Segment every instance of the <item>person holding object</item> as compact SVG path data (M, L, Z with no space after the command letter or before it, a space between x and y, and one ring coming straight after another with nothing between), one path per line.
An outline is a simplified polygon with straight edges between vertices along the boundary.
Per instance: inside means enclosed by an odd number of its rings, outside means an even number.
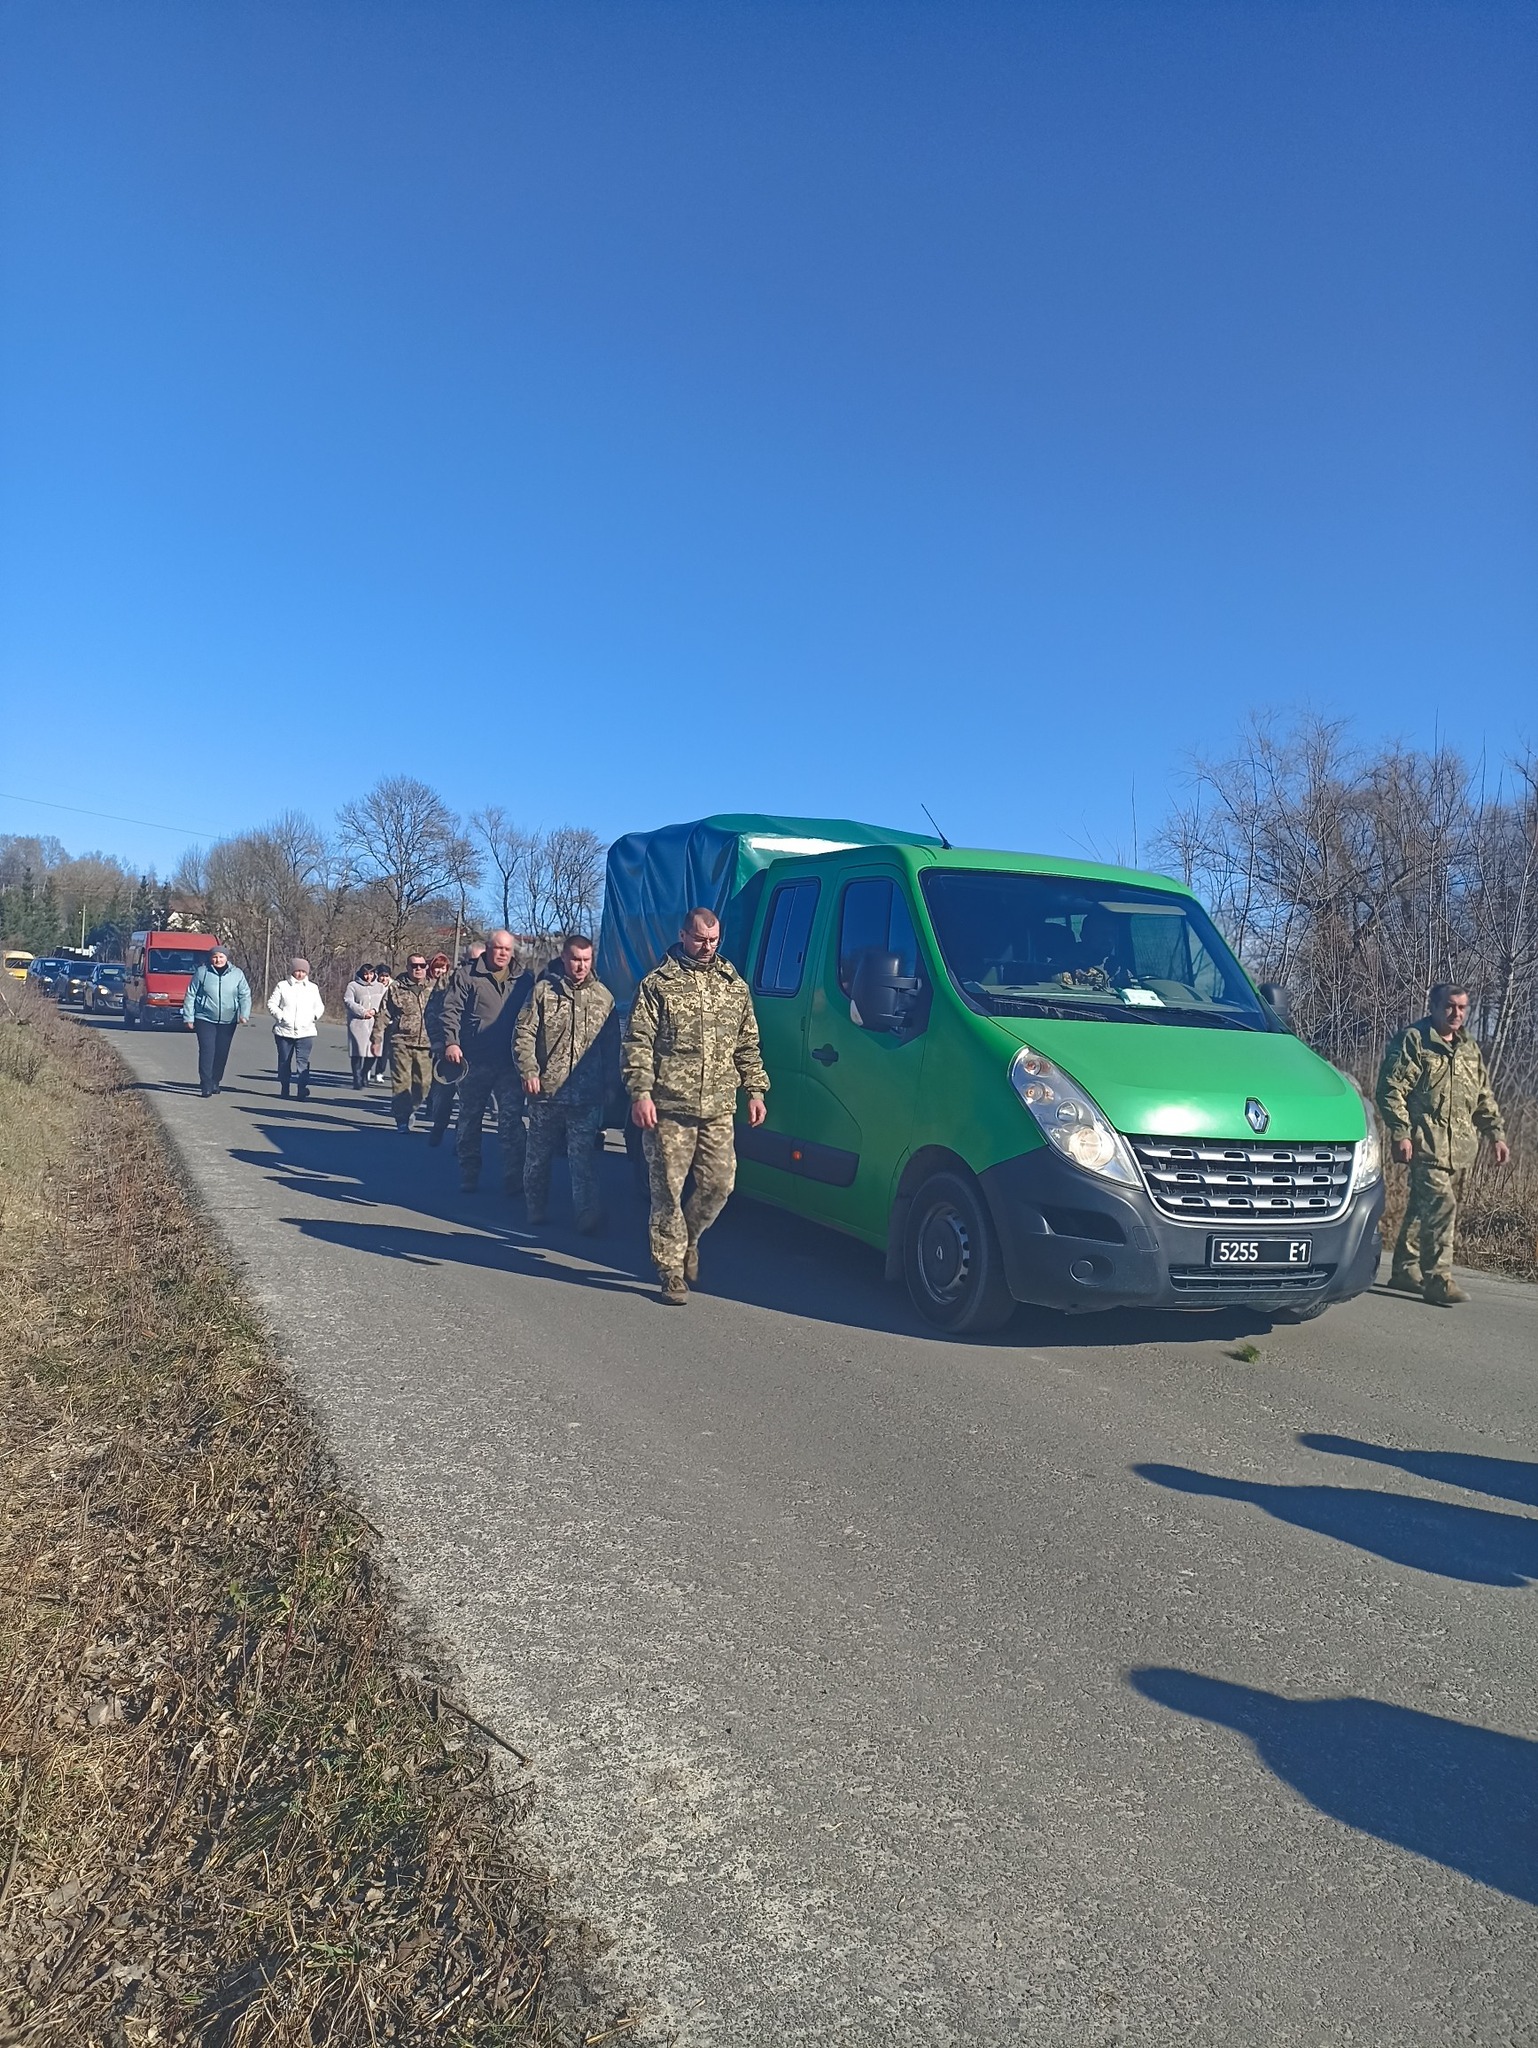
M1389 1287L1418 1295L1434 1306L1450 1306L1468 1299L1451 1277L1457 1213L1483 1135L1491 1144L1496 1165L1506 1165L1511 1152L1479 1047L1467 1032L1469 993L1458 984L1439 983L1430 991L1428 1016L1400 1033L1386 1051L1375 1096L1395 1160L1410 1167L1409 1195L1404 1220L1394 1247Z
M427 959L419 953L409 957L406 974L391 982L374 1023L373 1047L377 1056L385 1032L389 1033L393 1115L399 1131L409 1131L413 1109L426 1101L433 1080L428 1011L434 995Z
M618 1030L612 995L593 972L594 942L584 934L571 934L564 940L561 953L539 976L518 1015L514 1038L516 1063L528 1101L528 1133L523 1185L529 1224L545 1222L551 1160L558 1145L565 1145L577 1231L590 1236L602 1228L598 1152L605 1106L619 1083Z
M290 975L276 985L266 1005L273 1016L280 1096L288 1098L292 1079L299 1100L308 1100L311 1050L324 1009L323 999L309 978L309 962L299 955L290 960Z
M659 1274L661 1300L672 1306L686 1303L688 1284L698 1279L698 1241L724 1207L735 1181L734 1109L739 1088L748 1093L748 1123L762 1125L769 1082L762 1060L757 1022L748 986L719 952L720 924L715 912L699 907L688 914L677 944L637 989L624 1042L623 1077L632 1102L632 1121L642 1131L650 1185L650 1250ZM691 1167L695 1184L687 1205L680 1198Z
M372 1069L372 1047L375 1019L387 993L386 985L378 981L373 963L363 962L344 991L343 1002L348 1021L347 1025L353 1084L355 1089L363 1088Z
M197 1033L200 1094L206 1098L220 1091L231 1044L238 1024L250 1022L251 991L245 974L231 962L223 946L216 947L192 976L181 1010L184 1025Z
M530 973L513 973L515 943L512 933L498 929L488 935L482 955L457 973L445 993L442 1014L445 1065L460 1075L457 1149L463 1192L477 1188L481 1170L484 1114L488 1101L495 1095L505 1193L522 1196L526 1141L522 1112L522 1090L514 1063L512 1040L513 1026L534 982Z

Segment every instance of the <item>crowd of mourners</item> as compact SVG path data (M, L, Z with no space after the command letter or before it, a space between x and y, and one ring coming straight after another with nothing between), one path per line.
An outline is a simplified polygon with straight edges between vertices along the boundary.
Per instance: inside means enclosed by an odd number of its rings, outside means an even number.
M605 1123L617 1102L639 1132L647 1164L651 1206L650 1241L664 1302L681 1305L698 1274L699 1240L723 1208L735 1181L734 1114L739 1091L746 1093L750 1123L763 1122L768 1085L751 997L745 981L719 953L720 925L714 912L690 911L676 944L639 986L623 1033L612 994L595 974L592 938L573 932L539 974L518 961L513 934L496 929L452 965L446 954L413 953L398 976L382 963L362 963L342 993L353 1088L388 1078L395 1127L403 1133L424 1122L429 1146L441 1146L454 1122L461 1189L468 1195L480 1187L487 1113L494 1112L504 1191L524 1203L531 1225L547 1221L551 1167L558 1151L566 1157L577 1230L590 1236L604 1229L599 1170ZM181 1016L199 1040L199 1091L206 1097L219 1093L235 1030L252 1016L250 983L224 950L215 950L191 978ZM312 1051L326 1007L305 959L296 956L269 996L280 1096L309 1099Z

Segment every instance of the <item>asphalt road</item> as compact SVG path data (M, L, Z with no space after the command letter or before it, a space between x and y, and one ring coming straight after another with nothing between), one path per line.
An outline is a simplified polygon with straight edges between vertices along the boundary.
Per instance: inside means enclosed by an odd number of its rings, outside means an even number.
M532 1830L567 1910L600 1932L612 1976L647 2007L644 2040L770 2048L802 2043L1097 2044L1538 2042L1538 1720L1533 1599L1538 1573L1538 1290L1476 1276L1456 1313L1379 1292L1298 1329L1227 1317L1024 1317L999 1341L961 1345L923 1336L867 1251L739 1202L706 1242L703 1287L682 1313L655 1303L623 1161L609 1161L614 1232L595 1247L560 1226L532 1234L500 1193L491 1137L485 1192L459 1197L451 1147L432 1153L344 1082L340 1032L322 1033L323 1076L308 1104L276 1100L265 1030L242 1033L224 1096L197 1098L191 1035L115 1033L252 1280L388 1543L409 1598L455 1645L473 1709L531 1756Z

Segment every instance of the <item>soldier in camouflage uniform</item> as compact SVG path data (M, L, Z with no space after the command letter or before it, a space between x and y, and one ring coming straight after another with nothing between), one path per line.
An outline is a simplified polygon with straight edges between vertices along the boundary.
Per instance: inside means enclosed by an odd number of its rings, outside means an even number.
M593 942L581 933L566 937L560 954L538 978L517 1019L514 1036L516 1064L527 1096L529 1119L523 1183L529 1224L546 1220L550 1166L558 1144L565 1147L578 1232L593 1234L600 1230L599 1150L605 1105L619 1086L619 1031L612 995L593 973Z
M1502 1121L1479 1048L1465 1030L1469 1001L1466 990L1440 983L1431 992L1428 1016L1399 1034L1387 1050L1378 1080L1376 1098L1396 1160L1410 1167L1409 1205L1394 1250L1389 1286L1420 1295L1432 1305L1448 1306L1467 1299L1451 1277L1457 1210L1482 1134L1491 1141L1497 1165L1510 1158Z
M413 1109L425 1102L433 1082L432 1058L427 1009L434 992L425 957L415 953L409 960L406 974L393 980L374 1020L371 1056L379 1059L388 1032L392 1093L392 1110L398 1129L408 1131Z
M624 1041L623 1073L634 1122L643 1133L650 1182L650 1245L665 1303L681 1305L698 1273L698 1240L724 1207L735 1180L733 1116L738 1088L747 1091L749 1123L763 1123L768 1085L750 993L738 972L719 955L720 924L713 911L691 910L675 947L638 987ZM692 1167L695 1186L687 1204L681 1205L682 1189Z

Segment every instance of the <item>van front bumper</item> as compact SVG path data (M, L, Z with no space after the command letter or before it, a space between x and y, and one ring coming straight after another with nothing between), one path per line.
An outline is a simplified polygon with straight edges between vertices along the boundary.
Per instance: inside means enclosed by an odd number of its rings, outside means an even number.
M984 1170L980 1176L999 1239L1011 1292L1020 1301L1066 1311L1116 1308L1207 1309L1238 1305L1271 1312L1348 1299L1365 1290L1375 1277L1379 1253L1378 1224L1385 1200L1382 1178L1352 1193L1343 1213L1323 1221L1311 1218L1175 1220L1161 1213L1143 1187L1112 1184L1073 1166L1047 1145ZM1302 1268L1210 1269L1207 1242L1213 1235L1309 1238L1312 1262Z

